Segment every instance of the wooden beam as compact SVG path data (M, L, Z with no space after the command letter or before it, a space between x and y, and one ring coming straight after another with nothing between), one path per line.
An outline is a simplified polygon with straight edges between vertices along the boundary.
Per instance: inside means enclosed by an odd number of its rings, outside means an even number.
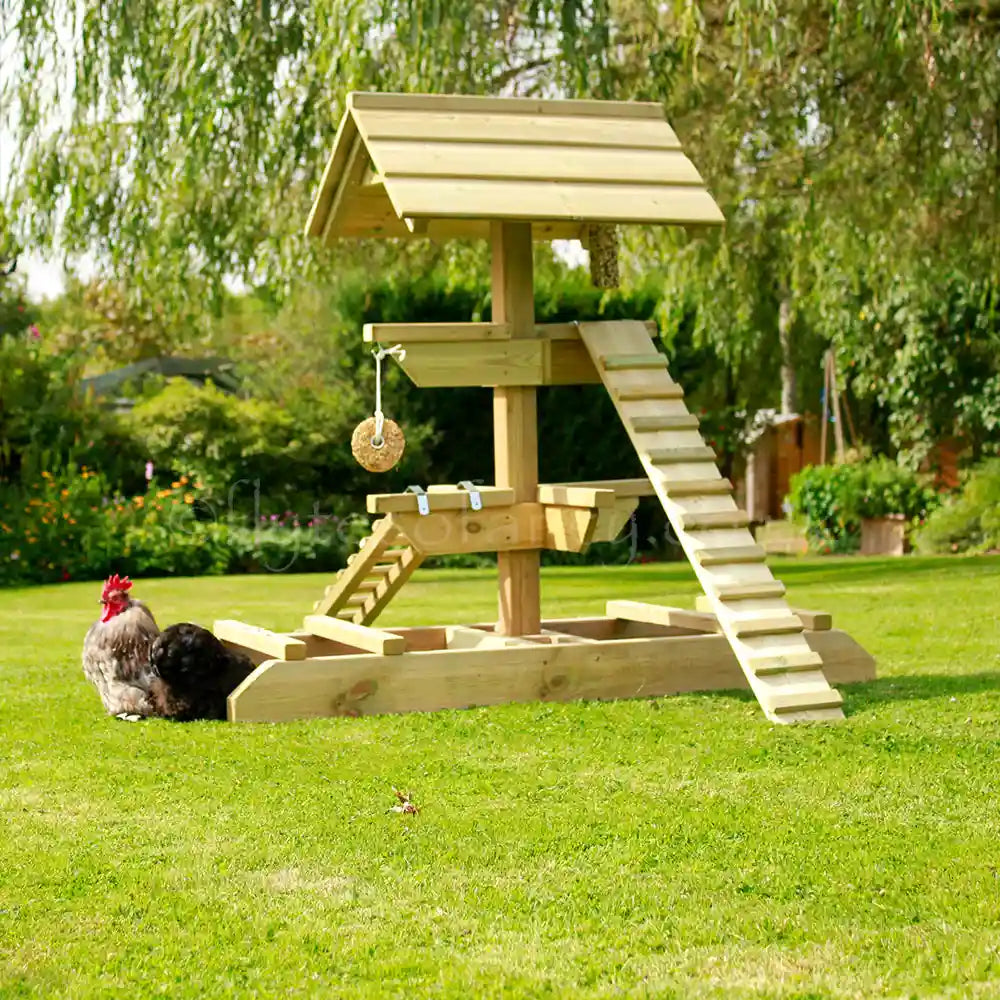
M325 615L307 615L304 620L304 629L314 634L357 647L366 651L383 655L398 655L404 652L406 644L402 636Z
M216 620L212 630L216 637L225 643L242 646L284 660L301 660L306 657L307 647L305 641L235 620Z
M498 322L466 322L462 323L368 323L363 325L363 342L397 343L472 342L504 340L511 340L511 328L509 324ZM552 342L573 342L582 343L577 323L563 323L534 324L534 338ZM653 337L658 332L655 322L647 321L645 325Z
M519 503L507 507L491 508L476 512L465 510L432 510L427 516L414 513L397 513L389 515L395 528L403 534L408 542L423 555L450 554L481 552L521 552L544 547L545 524L542 505L535 503Z
M614 489L584 486L574 486L567 484L540 484L537 489L537 499L539 503L579 507L609 508L614 506L616 497Z
M591 542L597 526L599 514L597 508L545 505L543 509L544 523L544 548L563 551L580 552L586 549Z
M260 665L229 697L229 720L282 722L302 718L439 710L517 702L599 700L660 696L697 691L748 689L748 683L724 635L698 635L612 640L595 643L533 643L506 648L409 652L397 657L365 654L324 657L300 661L271 660ZM808 633L809 646L821 655L829 682L839 684L873 680L876 671L872 657L843 631Z
M494 429L495 481L497 486L513 488L516 502L525 503L536 500L538 481L537 410L536 389L522 386L494 389ZM533 252L530 223L492 222L491 227L493 321L510 325L512 342L532 338L534 333L533 272ZM508 635L534 634L540 632L540 609L539 554L538 550L518 552L498 551L499 603L498 633Z
M412 493L392 493L388 494L368 494L366 504L368 513L389 513L418 512L417 496ZM471 510L470 493L457 487L433 487L428 490L429 503L432 511L463 510ZM493 508L513 505L515 492L511 489L491 486L483 486L478 489L483 508Z
M327 240L335 228L349 190L359 186L369 160L360 134L355 134L352 144L328 209L322 233L323 240Z
M678 608L628 600L612 600L607 602L606 613L609 617L685 629L701 633L714 633L722 631L714 615Z
M567 487L580 487L604 490L612 490L618 498L651 496L655 495L655 490L648 478L592 481L571 482L557 485Z
M832 628L832 615L827 612L803 609L792 607L791 611L802 623L804 628L809 631L824 631ZM697 596L696 601L696 611L711 613L712 609L712 600L706 596Z

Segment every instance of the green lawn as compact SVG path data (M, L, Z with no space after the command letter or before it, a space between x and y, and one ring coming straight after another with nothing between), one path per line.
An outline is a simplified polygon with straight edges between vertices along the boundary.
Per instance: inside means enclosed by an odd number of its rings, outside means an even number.
M846 690L847 721L827 727L772 727L746 695L717 694L604 704L537 704L435 714L265 725L122 723L105 718L79 667L79 646L100 592L94 583L0 593L0 942L0 997L643 997L1000 996L1000 629L1000 559L921 560L777 562L795 605L825 609L879 659L879 680ZM280 628L295 626L323 587L316 576L269 577L142 582L137 588L162 621L234 617ZM547 570L543 595L548 614L595 613L610 596L693 604L695 581L684 565ZM481 620L494 610L490 572L420 573L384 621L410 624ZM410 790L423 811L414 817L391 813L394 786Z

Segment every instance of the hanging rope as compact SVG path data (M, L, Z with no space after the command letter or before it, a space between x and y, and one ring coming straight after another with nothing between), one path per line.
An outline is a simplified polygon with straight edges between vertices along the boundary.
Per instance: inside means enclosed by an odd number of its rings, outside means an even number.
M387 349L378 346L372 352L376 362L376 390L374 415L361 422L354 430L351 442L352 453L358 462L367 470L373 472L384 472L396 465L403 453L405 446L405 438L402 431L394 421L385 417L382 408L382 360L391 355L402 361L406 353L400 344Z
M383 348L379 346L372 352L376 362L376 389L374 417L375 421L374 433L372 437L371 444L376 448L381 448L385 444L383 434L385 420L381 405L382 391L382 359L388 356L394 356L400 361L405 360L406 350L398 344L390 348Z

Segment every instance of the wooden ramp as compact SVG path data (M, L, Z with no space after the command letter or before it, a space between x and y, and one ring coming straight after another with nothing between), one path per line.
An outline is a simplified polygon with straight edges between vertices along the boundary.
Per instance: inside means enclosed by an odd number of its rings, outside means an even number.
M687 411L681 387L669 376L665 356L658 352L642 321L617 321L580 324L580 333L679 540L707 596L707 601L767 717L780 722L843 719L841 694L827 683L821 658L805 640L802 620L788 608L783 585L773 577L765 562L765 554L749 532L747 514L736 507L730 483L718 472L715 453L701 438L696 417Z
M335 583L327 587L323 598L314 605L314 612L318 615L334 616L344 621L360 625L368 625L375 620L423 561L423 555L412 546L387 516L375 523L372 533L364 539L358 552L348 557L348 565L338 573Z

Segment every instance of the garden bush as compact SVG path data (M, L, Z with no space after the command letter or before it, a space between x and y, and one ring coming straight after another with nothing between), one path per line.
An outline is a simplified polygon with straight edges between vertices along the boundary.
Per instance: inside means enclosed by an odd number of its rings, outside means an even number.
M961 490L931 513L922 527L915 533L914 544L918 551L926 553L981 553L1000 549L1000 459L990 459L971 470L966 474Z
M919 475L883 456L865 461L819 466L808 466L792 477L788 500L794 518L804 524L809 544L817 551L827 553L845 553L855 551L860 544L861 519L900 515L919 523L939 504L937 494L925 484Z
M152 481L144 492L128 497L115 492L105 476L90 469L70 467L56 474L44 470L37 480L0 492L0 586L78 579L99 579L114 571L139 576L178 576L271 571L331 571L341 567L367 527L367 519L324 516L261 515L256 523L186 476L162 488Z

